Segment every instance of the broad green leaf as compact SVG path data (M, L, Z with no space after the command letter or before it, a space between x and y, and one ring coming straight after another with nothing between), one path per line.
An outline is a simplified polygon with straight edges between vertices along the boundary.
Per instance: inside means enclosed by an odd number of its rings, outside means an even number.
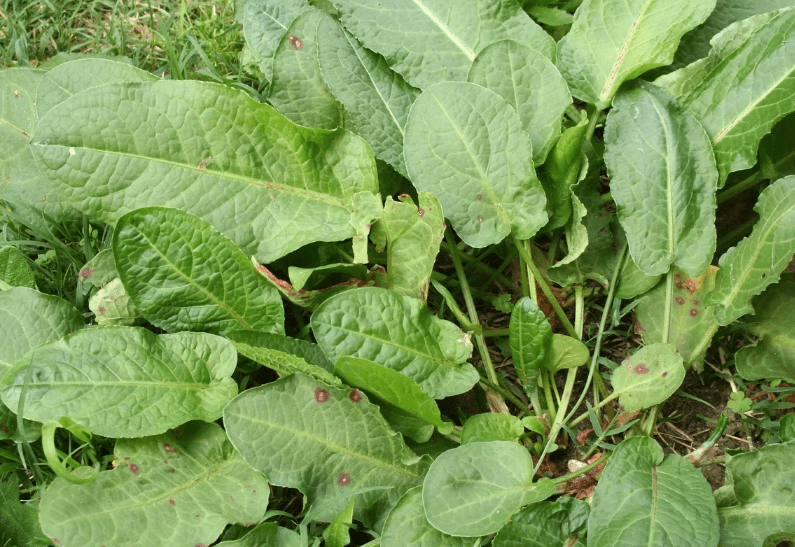
M468 391L480 379L476 369L466 362L473 349L468 336L452 323L439 319L432 314L421 300L403 296L381 288L362 288L336 295L322 304L311 318L311 326L318 343L331 361L336 362L341 356L346 355L367 359L402 373L417 382L427 394L434 398L442 398Z
M133 303L119 278L115 278L91 296L88 303L89 309L93 312L96 323L101 326L118 325L125 325L130 326L134 325L137 319L143 317Z
M118 276L112 249L107 248L102 250L98 253L81 268L78 275L82 279L97 288L101 288Z
M440 412L435 400L425 393L415 381L393 370L368 360L349 356L341 356L334 366L335 374L350 386L360 388L372 397L382 400L449 433L451 424L442 421Z
M273 58L281 39L294 19L302 12L311 9L310 5L304 0L281 0L274 2L270 0L247 0L244 10L243 19L243 29L245 40L257 57L260 69L267 81L273 81Z
M663 90L647 83L640 83L617 95L605 127L605 161L611 181L611 191L617 207L619 221L626 232L631 256L641 271L650 276L665 273L675 264L693 277L704 271L712 259L716 245L715 221L717 173L709 139L697 119L679 109L673 99Z
M377 398L374 402L379 406L381 414L387 421L392 430L402 435L406 441L413 441L416 443L427 443L431 438L436 430L435 426L420 418L388 403L378 401Z
M762 191L754 208L761 218L755 225L751 234L720 257L715 289L708 294L706 305L715 305L714 316L720 325L727 325L743 315L755 312L750 300L777 280L795 253L795 176L789 176L777 181Z
M568 200L570 209L570 215L564 226L564 230L566 245L566 255L548 268L550 269L559 268L571 263L581 256L587 249L589 243L588 234L588 230L583 221L587 215L588 211L584 204L580 201L575 192L570 187ZM582 168L587 169L587 163L585 163Z
M249 532L238 539L232 540L225 539L215 547L302 547L300 535L292 530L279 526L274 522L266 522L258 525Z
M509 329L509 340L513 362L518 378L526 392L531 392L536 387L541 368L546 361L552 339L552 329L544 314L530 298L525 296L516 303L511 314Z
M0 248L0 279L12 286L20 286L35 289L35 279L32 271L25 256L18 248L9 246Z
M272 484L296 488L307 496L309 504L320 508L314 518L329 521L343 509L357 489L364 487L388 487L367 491L356 496L354 518L375 529L380 529L386 514L405 491L421 482L427 467L425 461L419 461L403 443L400 436L393 433L375 406L358 390L342 389L323 384L301 374L295 374L276 382L245 391L231 402L224 411L224 424L230 439L250 465L267 476Z
M18 287L5 291L0 291L0 338L3 342L0 346L0 378L13 363L32 348L51 341L57 340L84 327L82 313L64 300L55 296L42 294L37 291L23 287Z
M442 81L464 81L470 66L486 46L499 40L512 39L530 47L551 59L554 55L555 45L554 40L523 12L516 0L501 0L498 6L488 3L453 0L387 0L374 4L368 0L331 0L339 11L342 24L369 49L383 55L393 70L401 74L413 86L421 89Z
M677 348L671 344L655 343L643 347L631 356L627 358L613 371L611 380L614 393L620 393L619 401L625 411L632 411L650 407L663 402L677 390L684 379L685 373L682 356L677 353Z
M542 502L534 504L523 509L514 515L509 523L500 530L495 537L493 543L493 547L585 547L585 535L590 508L586 502L565 496L560 498L555 502Z
M795 307L795 276L786 272L781 280L754 299L754 307L759 311L746 322L746 329L757 338L754 344L741 348L736 354L736 366L740 375L749 380L768 378L795 378L795 325L792 321L792 312Z
M56 105L60 103L79 92L113 83L158 81L157 76L126 63L109 59L93 58L84 58L60 64L45 73L37 87L36 94L36 107L40 118Z
M493 533L509 522L513 514L523 506L543 500L555 493L555 487L548 478L532 483L533 462L531 456L524 447L514 442L500 441L471 443L444 452L432 464L423 484L423 503L428 521L434 527L444 533L457 536L476 537Z
M314 268L303 268L291 266L288 267L288 276L294 288L299 291L305 289L315 288L325 280L329 275L336 274L340 274L350 279L356 279L365 280L367 277L367 268L364 264L334 263Z
M172 547L194 547L201 544L208 545L216 539L228 523L251 523L259 521L266 511L269 494L268 484L264 477L250 468L234 449L221 428L215 424L192 422L173 431L158 436L132 440L118 440L115 450L115 469L101 472L95 481L78 485L60 478L52 482L42 496L40 519L43 531L61 547L77 547L107 545L117 547L150 547L156 545L168 545Z
M21 503L19 499L20 488L12 472L11 479L0 481L0 545L12 547L26 547L33 544L33 540L44 540L45 538L41 531L38 520L38 511L32 503Z
M350 542L350 528L352 523L353 511L356 499L352 496L348 504L329 524L322 532L322 536L324 540L324 547L346 547Z
M512 40L503 40L489 45L478 53L477 62L472 63L467 77L467 81L483 86L495 92L508 102L518 113L524 128L529 133L533 151L533 160L537 165L543 162L560 133L562 115L572 101L566 82L549 58L528 46Z
M722 185L728 173L753 166L756 162L756 151L760 140L780 117L795 110L795 104L791 99L795 89L795 9L789 8L755 16L733 24L714 37L711 42L712 48L708 57L658 79L657 83L667 88L682 106L703 124L713 146Z
M731 457L726 463L727 487L731 490L733 501L731 505L719 504L718 513L720 520L720 547L765 547L795 541L795 508L792 497L793 486L795 482L795 443L790 443L768 445L754 451Z
M422 487L418 486L405 493L392 510L386 520L380 542L381 547L475 547L479 540L475 538L466 538L450 536L442 533L428 523L422 501Z
M641 545L652 547L716 547L718 543L718 517L710 486L701 473L682 457L677 455L664 455L662 449L653 439L646 437L633 437L625 440L619 445L608 462L595 490L588 522L587 542L590 547L617 547Z
M404 153L409 174L415 187L420 191L428 191L437 196L447 217L460 237L470 246L481 247L500 242L510 234L519 239L529 239L547 222L546 201L542 187L535 174L531 157L531 143L516 111L496 93L472 83L446 82L427 88L417 99L411 109L406 129Z
M506 441L516 442L520 436L524 433L524 427L519 419L512 415L499 412L491 412L472 415L465 423L461 432L461 445L473 442Z
M346 30L329 18L323 18L318 27L317 36L320 65L323 76L333 94L345 107L353 119L357 133L368 141L377 157L393 166L402 175L407 176L403 152L403 137L410 107L420 92L405 82L400 75L390 69L383 57L365 48Z
M284 376L297 372L301 372L318 380L334 385L342 385L339 379L331 373L332 367L318 366L314 360L316 351L298 343L304 342L307 346L313 345L308 342L281 336L284 340L278 341L279 335L252 331L231 331L226 335L240 354L257 363L271 369ZM322 355L323 364L328 364L328 360ZM317 347L317 352L323 353Z
M668 340L662 340L664 325L666 289L665 283L661 283L639 300L636 309L635 332L641 334L645 345L667 342L676 347L678 353L685 362L695 361L701 363L707 348L699 355L693 355L705 333L717 327L711 308L705 302L707 295L714 287L717 268L711 265L705 272L694 278L689 278L682 270L674 269L674 285L672 293L671 320Z
M183 210L151 207L134 210L120 218L114 231L112 247L119 276L135 306L149 322L169 332L196 330L221 333L234 329L258 330L279 333L284 332L284 311L280 295L257 272L246 255L231 241L202 219Z
M710 42L714 36L734 22L756 15L783 8L792 6L792 0L717 0L715 8L705 22L683 36L675 56L674 68L678 68L708 56L710 49Z
M236 366L236 354L231 343L220 337L203 333L182 333L158 336L145 329L128 327L106 327L82 330L62 339L39 346L27 353L10 368L0 382L0 397L9 408L16 409L23 385L27 383L24 410L24 418L44 422L66 416L97 434L108 437L139 437L161 433L193 419L213 421L220 417L224 407L237 393L236 383L230 377Z
M443 211L438 199L432 194L425 192L419 192L418 197L419 205L415 206L411 198L404 195L398 197L399 202L387 197L381 222L386 234L387 246L387 280L389 289L400 294L426 300L430 278L445 228Z
M16 413L8 408L5 404L0 403L0 440L12 440L18 443L23 442L23 436L19 431ZM24 434L24 439L31 443L41 437L41 423L23 420Z
M586 0L576 11L571 29L558 46L557 65L568 84L574 97L593 104L600 110L608 107L622 83L636 77L652 68L669 64L672 60L681 36L706 19L715 6L715 0Z
M569 13L560 8L550 7L539 5L531 5L526 7L527 13L540 23L550 26L557 26L570 25L573 21L573 16Z
M37 127L32 146L40 170L61 185L60 199L63 206L77 209L96 220L111 223L130 210L147 206L176 207L202 217L248 253L267 263L312 241L339 241L357 234L356 226L373 216L374 211L356 211L351 201L356 192L377 192L375 164L370 147L361 139L343 130L329 131L298 127L271 108L230 87L194 81L164 81L140 84L112 84L75 95L52 109Z
M578 367L584 364L588 361L590 354L587 346L580 341L572 337L560 334L553 334L548 352L548 356L543 365L548 370L553 373L565 369L569 369Z
M298 125L328 129L333 129L342 126L343 106L333 96L321 74L316 38L319 21L330 18L319 10L311 9L301 13L293 20L288 29L281 38L273 59L273 75L268 102L281 113Z
M619 283L615 293L617 297L623 299L628 300L645 293L655 287L663 276L659 274L653 276L649 276L642 272L635 263L631 256L628 256L624 262L619 273Z

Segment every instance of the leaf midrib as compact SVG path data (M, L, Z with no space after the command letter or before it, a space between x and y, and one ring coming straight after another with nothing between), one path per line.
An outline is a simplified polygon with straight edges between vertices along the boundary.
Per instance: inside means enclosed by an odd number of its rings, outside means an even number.
M640 22L645 16L646 12L653 0L646 0L638 15L633 21L629 31L619 51L608 75L608 77L600 93L599 100L603 103L607 97L611 95L615 82L618 76L631 43L635 36L636 31L639 26Z
M446 25L439 19L434 12L420 0L412 0L417 7L439 28L456 47L473 63L476 58L476 54Z

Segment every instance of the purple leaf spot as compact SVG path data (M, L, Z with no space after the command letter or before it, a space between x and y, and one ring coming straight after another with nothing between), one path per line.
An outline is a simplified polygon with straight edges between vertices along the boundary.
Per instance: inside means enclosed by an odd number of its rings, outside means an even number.
M350 473L346 472L341 474L340 474L337 480L337 485L341 487L342 487L346 486L350 484Z
M639 375L647 374L649 371L648 367L645 364L641 363L635 367L634 372Z
M676 303L679 305L683 305L685 301L683 297L679 296L678 295L675 299Z
M91 268L84 268L79 272L79 276L83 279L88 279L95 271L95 269Z
M329 399L330 395L328 391L319 387L314 390L314 400L318 403L324 403Z
M349 397L352 402L356 403L360 401L361 401L362 397L361 392L358 390L354 390L350 392Z
M482 201L483 199L483 195L481 194L477 194L476 197L478 201Z
M139 470L139 466L133 463L131 463L127 465L129 465L129 468L133 474L137 474Z
M288 43L297 51L301 50L303 46L303 43L301 39L295 36L291 35L290 35L288 39Z
M666 370L664 373L663 371L662 377L666 377L668 373Z
M696 317L698 314L698 309L694 308L692 308L689 312L690 316L692 317Z
M170 505L175 506L176 504L175 500L174 499L170 497L169 500Z

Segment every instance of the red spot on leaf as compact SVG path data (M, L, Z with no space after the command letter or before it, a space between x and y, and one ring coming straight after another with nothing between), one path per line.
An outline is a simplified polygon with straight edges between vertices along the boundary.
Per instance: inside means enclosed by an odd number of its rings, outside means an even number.
M170 497L169 500L170 505L175 506L176 504L175 500L174 499Z
M106 310L103 306L100 306L98 309L98 311L99 313L104 315L104 314Z
M137 474L139 470L139 466L137 464L131 463L127 465L129 465L129 468L133 474Z
M662 377L666 377L668 373L666 370L664 373L663 371Z
M234 496L230 496L231 501L236 502L236 500Z
M360 391L355 389L355 390L351 391L349 395L350 400L355 403L359 402L362 398L361 392Z
M482 194L478 194L477 193L476 198L478 201L482 201L483 200L483 196Z
M683 305L685 301L681 296L679 296L675 298L676 303L679 305Z
M350 484L350 473L346 472L341 474L340 474L338 478L337 479L337 485L342 487L346 486Z
M634 330L635 334L637 334L641 332L645 332L647 330L642 327L641 323L637 322L636 322L634 326Z
M295 36L291 35L290 35L288 39L288 43L297 51L301 50L303 46L303 43L301 39Z
M418 215L421 217L423 217L425 213L425 211L422 207L418 208Z
M5 424L0 424L0 430L1 430L6 434L10 433L9 432L9 429L7 425Z
M698 314L698 309L694 308L692 308L689 313L691 317L696 317Z
M484 221L484 217L482 216L478 216L477 218L478 222L482 222L481 223Z
M56 538L51 538L53 542L57 545L61 545L61 542Z
M314 390L314 400L318 403L324 403L329 399L330 395L328 391L319 387Z
M79 272L79 276L83 279L88 279L95 271L95 269L91 268L84 268Z
M648 367L644 364L642 363L638 365L637 365L634 370L635 373L640 375L647 374L649 371Z

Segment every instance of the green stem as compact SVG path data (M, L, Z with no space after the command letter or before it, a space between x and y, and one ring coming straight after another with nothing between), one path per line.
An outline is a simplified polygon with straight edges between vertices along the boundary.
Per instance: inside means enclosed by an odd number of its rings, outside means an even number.
M516 246L522 259L530 270L535 278L535 280L541 288L550 304L551 304L561 322L570 336L578 339L577 333L568 318L565 314L553 293L534 263L530 254L525 248L521 241L514 240Z
M474 257L464 254L458 253L461 260L469 263L479 270L490 275L496 275L496 278L502 283L507 286L512 286L512 280L500 272L503 270L495 270ZM451 245L446 242L441 242L441 250L451 255L452 257Z
M701 462L701 458L709 451L724 433L728 423L728 414L724 411L719 418L715 428L710 436L700 447L693 451L685 457L688 461L697 466Z
M753 173L741 181L727 188L725 188L718 192L716 199L718 205L751 188L760 182L765 178L760 170Z
M662 343L668 343L669 341L672 312L673 286L674 275L673 274L673 268L670 268L666 275L666 291L665 296L664 317L662 339Z
M483 330L483 337L500 337L509 336L511 330L506 328L507 329L499 329Z
M529 415L534 415L533 410L526 406L526 404L508 390L499 385L484 378L481 378L479 382L487 388L491 389L502 396L503 398L508 400L521 409Z
M606 427L602 429L602 433L585 453L582 459L586 460L596 450L607 435L610 430L615 422L618 416L618 414L611 419L610 423Z
M578 470L574 472L552 479L551 480L553 484L558 485L569 481L589 472L598 466L605 463L609 458L612 453L610 452L605 452L600 458Z
M621 392L614 392L605 398L596 405L591 407L594 411L602 407L609 402L619 397ZM589 414L586 412L569 422L569 426L575 426L585 419Z
M453 296L442 284L432 278L431 281L432 286L440 293L450 310L456 318L463 330L473 332L478 334L482 334L482 327L478 324L471 323L468 317L463 312L458 305Z
M593 137L601 112L601 110L596 110L593 114L592 118L589 120L589 124L585 133L584 138L585 141L590 141Z

